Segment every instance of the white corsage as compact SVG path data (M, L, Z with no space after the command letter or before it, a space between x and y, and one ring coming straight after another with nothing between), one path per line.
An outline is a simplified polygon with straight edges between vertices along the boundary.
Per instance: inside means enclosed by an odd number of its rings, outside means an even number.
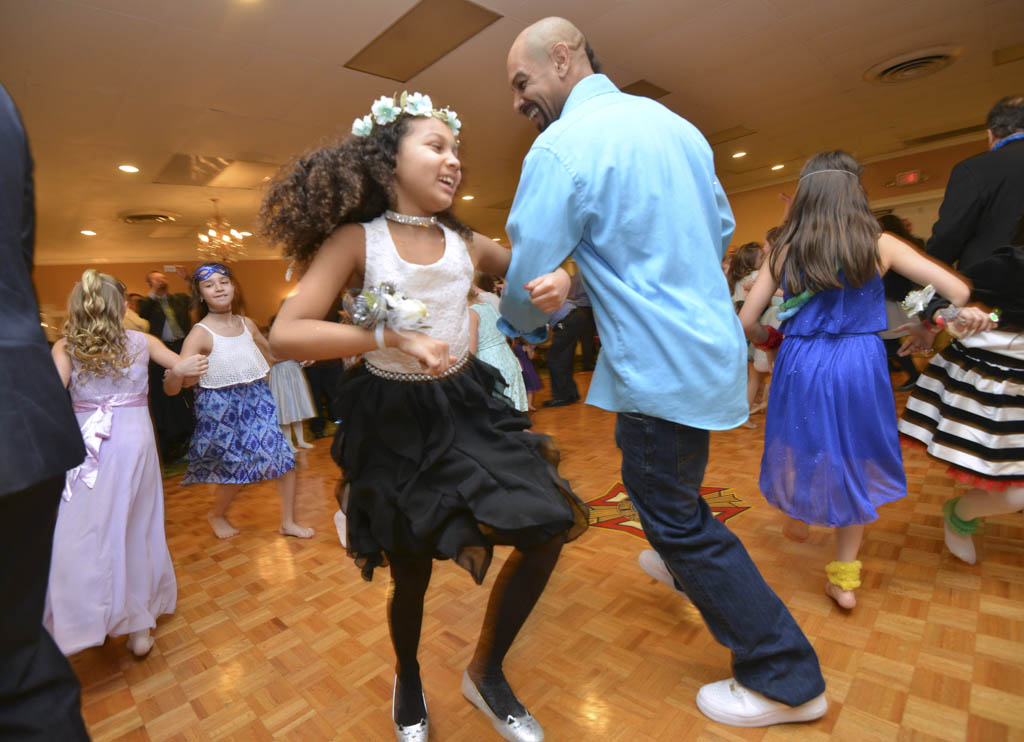
M394 284L385 282L373 287L351 290L343 298L343 306L353 324L368 329L375 329L379 326L397 331L406 330L422 330L429 329L427 308L423 302L405 296Z
M930 284L922 288L909 292L902 302L901 306L908 317L912 317L924 310L935 295L935 288Z

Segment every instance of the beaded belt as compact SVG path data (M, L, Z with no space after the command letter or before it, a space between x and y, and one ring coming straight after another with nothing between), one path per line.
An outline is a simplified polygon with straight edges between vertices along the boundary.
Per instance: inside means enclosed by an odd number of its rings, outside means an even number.
M406 373L393 371L377 367L367 361L365 365L369 372L381 378L389 380L407 382L428 382L437 381L451 376L462 371L469 361L471 355L467 353L443 373L438 375L433 375L422 373Z

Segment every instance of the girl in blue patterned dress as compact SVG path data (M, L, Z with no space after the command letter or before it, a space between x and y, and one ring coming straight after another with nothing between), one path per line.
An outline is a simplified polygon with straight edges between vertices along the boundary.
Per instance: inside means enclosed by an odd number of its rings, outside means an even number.
M387 620L396 659L392 719L397 740L426 741L430 728L417 655L425 597L434 558L451 559L482 583L496 544L513 547L494 583L476 648L461 683L462 692L508 740L542 740L544 732L510 689L503 672L503 660L545 586L564 543L586 530L586 510L557 471L557 451L548 437L529 432L530 419L509 404L500 372L470 355L468 294L475 270L504 275L511 253L457 221L450 211L461 177L455 113L435 109L427 96L403 94L400 99L379 98L369 115L355 122L352 137L309 153L284 170L271 185L262 209L263 232L305 271L295 292L284 304L270 333L274 353L285 357L320 359L364 354L365 363L349 372L341 388L342 420L331 451L345 474L339 494L347 517L347 550L367 580L379 566L390 568ZM337 295L353 284L373 289L389 283L424 305L429 329L419 332L378 324L372 329L323 321ZM527 283L527 291L550 312L560 302L546 289L568 284L568 274L560 269Z
M208 356L209 368L200 378L195 397L196 423L189 450L189 465L181 484L204 482L216 484L213 504L208 519L218 538L228 538L239 533L226 518L230 503L244 484L278 478L281 503L281 535L311 538L314 530L297 524L294 517L295 495L295 459L279 428L275 404L266 380L269 371L268 356L274 361L267 342L250 318L232 314L232 303L235 297L235 287L229 268L217 263L205 263L195 270L192 280L193 301L205 314L186 336L182 350L186 357L198 353ZM165 392L176 395L181 385L165 382Z
M860 562L856 560L866 523L877 520L877 506L905 497L906 489L894 402L883 343L877 333L887 328L881 275L891 269L920 284L932 284L940 294L961 306L971 294L968 283L902 241L880 231L860 182L860 165L843 151L816 154L803 169L790 212L769 259L769 270L762 269L739 315L748 338L761 349L778 350L767 412L760 486L768 502L796 520L836 528L836 559L826 566L826 593L840 606L849 610L856 604L853 589L860 585ZM762 326L759 319L780 284L785 290L781 331Z

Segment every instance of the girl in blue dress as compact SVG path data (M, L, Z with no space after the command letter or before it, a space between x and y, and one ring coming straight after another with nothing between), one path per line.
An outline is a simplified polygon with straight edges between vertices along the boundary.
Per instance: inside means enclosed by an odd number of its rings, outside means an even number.
M961 306L970 298L970 287L960 277L896 238L880 232L860 180L861 166L846 152L838 151L816 154L803 169L791 210L769 259L769 270L762 269L739 315L748 338L759 348L777 352L766 421L760 487L768 502L793 519L836 529L836 557L826 567L826 592L842 609L855 607L854 589L860 586L861 561L856 560L866 524L878 519L877 507L904 497L906 490L895 407L883 343L878 334L887 328L882 275L890 269L920 284L932 284L940 295ZM781 284L785 294L780 331L760 325L760 316Z
M268 343L252 320L232 312L236 288L230 270L220 263L205 263L197 268L192 279L193 303L205 311L184 340L182 353L208 355L208 369L200 378L195 397L196 424L189 448L189 463L182 485L204 482L216 484L213 504L208 519L217 538L230 538L239 532L227 519L227 509L244 484L271 479L278 479L282 514L280 530L281 535L310 538L314 530L297 524L294 517L296 482L295 460L278 424L276 408L267 380L270 367L268 361L274 362ZM164 390L169 395L177 394L181 384L165 379Z

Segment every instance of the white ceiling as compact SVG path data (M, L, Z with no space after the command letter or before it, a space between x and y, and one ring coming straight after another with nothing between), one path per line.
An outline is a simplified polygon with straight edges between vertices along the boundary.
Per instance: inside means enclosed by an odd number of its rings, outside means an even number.
M156 184L152 182L175 152L280 164L329 137L345 133L375 98L403 86L341 66L415 3L409 0L0 0L0 78L22 110L36 161L39 263L189 260L195 257L192 226L205 223L213 196L236 228L253 230L260 191ZM781 161L791 174L809 154L824 148L845 147L864 159L906 150L904 140L979 124L995 99L1024 89L1024 60L993 67L992 50L1024 42L1024 1L1011 0L477 0L504 17L405 84L458 111L463 123L462 150L466 176L462 192L477 198L457 205L461 217L481 232L502 237L505 211L487 207L512 198L522 159L536 131L512 112L504 65L508 46L523 27L548 14L568 16L585 32L611 79L623 86L643 78L672 92L661 101L709 134L739 125L757 133L716 147L719 172L728 191L779 180L768 166ZM864 70L891 56L939 44L959 44L964 53L949 69L913 82L887 87L862 81ZM119 212L165 209L183 215L178 224L191 227L183 237L150 237L151 227L120 224ZM142 168L139 174L125 175L115 168L126 161ZM271 254L267 247L252 246L252 258ZM739 147L750 153L741 161L729 157ZM83 237L80 229L95 229L98 237Z

